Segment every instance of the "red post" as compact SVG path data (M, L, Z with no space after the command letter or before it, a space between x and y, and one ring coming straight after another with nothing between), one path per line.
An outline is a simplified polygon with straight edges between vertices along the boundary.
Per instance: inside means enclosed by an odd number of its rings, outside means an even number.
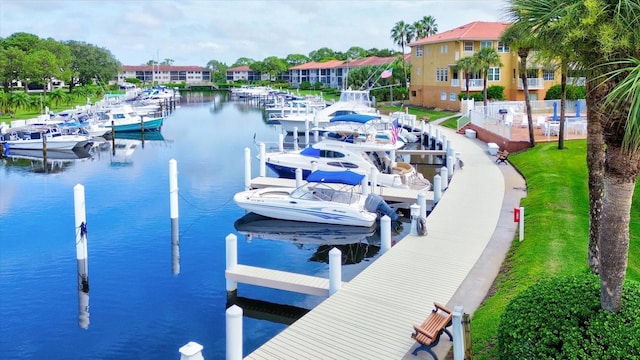
M520 208L514 208L514 213L513 211L514 217L514 221L515 223L519 223L520 221Z

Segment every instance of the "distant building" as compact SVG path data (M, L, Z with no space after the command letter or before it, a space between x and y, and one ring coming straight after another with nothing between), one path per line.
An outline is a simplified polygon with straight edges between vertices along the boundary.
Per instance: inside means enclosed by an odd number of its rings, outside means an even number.
M264 76L259 72L251 70L248 65L238 66L239 67L228 68L226 71L226 78L228 82L243 81L253 82L254 81L267 80L268 76L265 74Z
M487 86L497 85L504 86L504 93L506 100L524 100L524 93L518 67L519 59L516 52L511 51L507 45L499 40L502 33L510 24L503 22L483 22L477 21L409 43L411 50L411 78L409 96L412 105L438 108L459 111L461 106L458 96L459 92L466 92L466 72L456 69L456 62L463 57L472 56L483 47L493 47L499 53L503 66L489 68ZM548 69L532 60L534 54L530 54L527 66L529 96L531 100L542 100L550 86L561 83L559 71ZM483 80L479 71L469 78L470 94L483 91Z
M211 84L211 72L209 69L197 66L144 65L138 66L128 66L122 66L117 79L117 84L124 84L127 78L136 78L145 84L152 84L185 83L189 85L206 85Z

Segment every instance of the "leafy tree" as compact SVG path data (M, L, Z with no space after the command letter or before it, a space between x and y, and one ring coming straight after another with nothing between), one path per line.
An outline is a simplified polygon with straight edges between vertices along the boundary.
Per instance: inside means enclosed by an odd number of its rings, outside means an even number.
M438 30L435 18L429 15L427 15L413 24L413 26L415 33L415 38L420 39L425 38L429 36L434 35L438 32Z
M236 62L230 67L248 66L256 61L254 60L246 57L242 57L236 60Z
M318 62L322 62L330 60L336 59L336 53L332 50L327 47L324 47L310 52L309 54L309 58L313 61Z
M456 63L456 71L459 70L463 72L465 76L466 95L466 99L470 99L469 94L469 85L470 79L473 73L480 70L479 69L476 62L472 56L466 56L468 57L463 57L459 59Z
M273 56L266 58L262 61L261 71L259 72L269 74L270 79L275 78L278 74L286 72L288 68L286 61L282 59Z
M368 50L367 51L366 57L374 56L383 57L390 57L394 56L398 54L397 51L394 51L390 49L381 49L381 50L374 48L372 48Z
M348 59L358 59L367 57L367 51L363 48L354 46L354 47L349 48L346 53L347 60Z
M286 64L287 63L288 67L293 67L299 65L304 64L310 61L310 58L305 55L301 54L289 54L285 59Z
M52 103L56 105L56 108L62 102L66 102L67 100L67 96L63 90L61 89L53 89L49 94L49 99Z
M391 31L391 38L397 45L401 46L402 50L402 55L406 54L405 53L405 46L413 40L414 32L412 25L408 24L403 21L399 21L394 26ZM404 77L403 84L406 88L407 80L407 72L405 62L403 62Z
M119 72L121 65L109 50L82 42L74 41L65 42L72 54L71 69L73 77L69 84L69 92L73 91L74 86L81 85L86 85L93 84L95 78L102 81L107 81L115 77Z
M51 79L58 77L61 73L60 67L54 54L46 50L38 50L28 54L25 59L25 71L29 78L37 81L44 85L44 95L46 98L47 84L50 84Z
M16 92L11 92L9 99L9 107L14 110L12 112L11 110L12 116L16 113L17 109L26 109L30 107L32 103L31 98L26 92L20 91Z
M227 65L219 61L215 60L210 60L206 65L205 67L209 69L211 71L212 75L212 80L215 82L224 82L226 79L226 71L229 67Z
M586 90L585 86L566 85L566 100L574 100L585 99L586 94ZM560 84L556 85L552 85L547 91L545 95L545 100L559 100L562 95L562 88Z

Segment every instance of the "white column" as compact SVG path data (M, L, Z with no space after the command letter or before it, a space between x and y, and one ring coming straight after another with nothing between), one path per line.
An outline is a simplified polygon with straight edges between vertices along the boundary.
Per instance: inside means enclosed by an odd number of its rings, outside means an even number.
M228 234L225 239L226 247L226 270L231 271L235 270L237 263L237 236L233 234ZM237 290L237 282L226 279L226 289L228 292Z
M278 142L279 152L284 152L284 134L280 133L279 136Z
M523 241L524 239L524 212L525 208L524 207L520 207L520 212L519 231L519 241Z
M438 203L440 199L442 194L442 191L441 176L437 174L434 176L433 185L434 199L434 203Z
M420 213L420 209L419 205L415 204L410 205L411 219L411 225L410 234L413 235L418 235L417 226L418 218Z
M294 150L298 150L298 129L299 128L295 127L293 129L293 144Z
M423 191L417 195L417 203L420 207L420 214L419 216L426 219L426 193Z
M172 257L172 273L175 275L179 274L180 270L179 251L179 218L178 195L178 179L177 162L174 158L169 161L169 169L170 205L171 231Z
M447 173L453 175L454 171L454 157L452 156L448 156L446 160Z
M265 177L266 175L266 152L265 143L262 141L259 145L260 156L260 160L259 165L260 165L259 169L259 173L261 177Z
M452 322L453 338L453 346L454 360L464 360L465 351L464 338L464 329L462 325L463 310L463 306L455 306L454 309Z
M445 190L448 186L448 170L446 167L442 167L440 172L442 185L442 190Z
M381 243L381 253L383 254L391 248L391 218L386 215L381 217L380 221Z
M370 192L368 176L365 174L363 178L361 183L361 187L362 195L366 197L367 196L368 196Z
M295 184L296 188L302 186L303 177L303 173L301 168L296 168L295 171Z
M243 309L236 305L233 305L226 310L226 351L226 360L243 360L243 355L242 347L243 343Z
M341 285L341 275L342 255L340 249L333 247L329 252L329 268L330 272L329 287L329 295L333 294L340 289Z

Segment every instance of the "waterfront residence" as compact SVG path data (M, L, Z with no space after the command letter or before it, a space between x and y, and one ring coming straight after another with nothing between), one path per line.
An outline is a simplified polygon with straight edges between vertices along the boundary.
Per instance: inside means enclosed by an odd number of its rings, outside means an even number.
M124 84L127 78L137 78L144 84L156 84L183 83L189 85L203 85L208 86L212 85L211 71L209 69L197 66L181 66L159 65L146 65L136 66L124 65L118 74L117 83Z
M503 66L488 68L487 86L497 85L504 86L505 100L520 101L524 100L524 92L518 69L519 59L515 51L511 51L507 45L499 40L502 33L510 24L505 22L487 22L477 21L409 43L411 50L411 64L410 101L412 105L438 108L456 111L461 111L461 102L458 98L458 94L466 91L466 72L456 69L456 63L459 59L470 56L485 47L493 47L499 53ZM550 87L560 83L560 72L554 68L548 67L534 60L535 55L529 54L527 66L529 96L531 100L542 100ZM483 79L479 71L469 77L469 93L483 92Z

